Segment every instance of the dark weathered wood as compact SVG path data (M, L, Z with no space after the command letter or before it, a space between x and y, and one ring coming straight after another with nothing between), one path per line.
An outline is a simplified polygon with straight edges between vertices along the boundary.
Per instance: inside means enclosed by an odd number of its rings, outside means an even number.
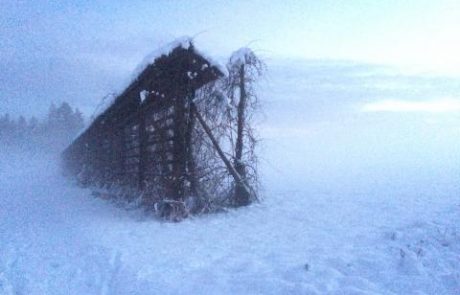
M175 137L173 136L165 136L163 137L156 135L152 137L149 137L149 139L147 143L149 148L151 146L152 146L156 144L166 143L167 144L172 144L172 143L175 139Z
M144 110L140 107L138 116L139 118L139 164L138 179L139 183L138 186L140 190L143 190L145 186L144 180L144 175L146 171L147 159L147 145L148 137L146 131Z
M173 197L171 198L178 200L183 200L185 196L185 190L184 183L186 172L186 154L185 131L186 126L185 117L186 113L185 104L185 100L182 98L175 98L175 115L174 130L173 157L174 161L173 168L173 181L172 185Z
M186 161L187 167L187 175L190 182L190 190L195 196L198 195L198 182L196 172L196 165L194 157L194 152L192 140L193 131L195 127L195 117L193 111L191 107L193 101L195 97L194 91L189 97L189 101L188 103L189 107L188 112L188 121L187 128L185 136L185 143L187 151L186 157L187 157Z
M195 160L193 158L192 132L195 127L195 119L188 105L189 95L205 84L216 79L222 74L216 67L212 66L190 46L190 48L177 47L167 55L160 56L150 65L118 96L114 99L114 103L95 119L91 125L63 152L63 157L68 168L75 175L83 171L87 174L87 178L95 184L103 185L116 182L143 190L147 181L154 181L147 186L154 187L165 194L160 198L170 198L181 201L191 192L196 194ZM141 103L139 95L141 91L148 91L148 97ZM190 192L186 184L186 180L190 181ZM189 73L197 73L191 80Z

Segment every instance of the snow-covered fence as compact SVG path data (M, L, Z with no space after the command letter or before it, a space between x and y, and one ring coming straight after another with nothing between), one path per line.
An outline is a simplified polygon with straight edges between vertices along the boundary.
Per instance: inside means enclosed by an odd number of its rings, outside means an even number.
M138 75L122 93L118 96L95 118L93 122L63 153L63 161L67 172L79 178L81 182L94 186L103 186L114 185L133 188L142 192L147 190L152 199L143 201L153 204L157 202L159 198L183 202L187 196L196 194L195 187L196 182L194 169L192 134L195 125L192 106L196 90L223 75L220 69L196 50L190 40L180 40L148 58L139 71Z

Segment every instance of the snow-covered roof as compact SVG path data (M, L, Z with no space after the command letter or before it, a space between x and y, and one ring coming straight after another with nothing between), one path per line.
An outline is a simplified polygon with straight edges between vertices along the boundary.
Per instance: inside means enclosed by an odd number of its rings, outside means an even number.
M103 98L96 107L92 115L92 119L88 126L77 135L75 140L88 130L95 120L110 108L115 102L132 84L136 82L144 71L151 65L155 63L155 61L163 56L169 56L175 49L180 48L187 50L193 47L194 52L204 58L209 64L209 66L217 68L222 74L226 75L227 71L225 67L222 66L211 58L205 53L196 49L193 45L193 39L188 36L183 36L157 49L146 55L142 61L136 67L127 80L123 83L112 93ZM145 93L140 93L142 102L144 99ZM202 68L203 71L206 68ZM189 75L192 73L186 73Z
M142 73L149 65L153 64L156 60L162 56L166 56L170 54L174 49L178 48L182 48L186 50L192 47L196 53L200 55L208 61L210 65L215 67L225 74L227 72L225 68L211 58L204 52L196 49L193 45L193 41L192 37L186 36L182 36L167 44L157 49L146 55L140 64L138 64L130 76L129 80L124 83L118 91L116 91L117 95L121 95L133 82L135 82Z
M188 36L183 36L153 51L145 56L143 60L139 63L126 81L120 85L120 86L113 94L105 96L96 108L92 116L93 120L103 113L115 102L116 98L122 94L128 87L134 83L148 66L153 64L160 57L169 55L175 48L182 48L186 50L193 46L193 39ZM193 47L194 51L208 61L210 65L215 67L225 75L227 72L226 68L221 65L208 56L207 54Z
M183 36L174 40L174 41L167 44L153 51L144 57L144 58L141 62L135 69L131 75L130 83L125 87L122 91L126 88L139 77L142 72L150 65L154 63L156 59L157 59L164 55L169 55L174 49L179 48L188 49L193 46L191 38L187 36Z

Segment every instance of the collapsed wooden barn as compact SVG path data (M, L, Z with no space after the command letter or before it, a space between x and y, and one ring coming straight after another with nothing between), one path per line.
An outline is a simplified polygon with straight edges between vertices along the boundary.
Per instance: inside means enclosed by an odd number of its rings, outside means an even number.
M63 159L66 171L74 175L85 175L85 181L100 186L115 183L143 190L150 186L161 188L163 198L183 200L186 195L193 194L194 177L191 138L191 133L195 123L191 118L191 106L196 90L223 75L222 71L196 51L192 43L187 40L176 44L158 56L142 70L138 76L93 122L63 153Z

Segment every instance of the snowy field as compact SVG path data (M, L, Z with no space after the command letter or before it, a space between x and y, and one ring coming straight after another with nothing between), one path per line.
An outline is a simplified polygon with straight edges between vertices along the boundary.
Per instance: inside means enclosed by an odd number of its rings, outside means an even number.
M0 294L352 294L460 294L460 115L451 99L460 94L460 82L453 79L399 75L387 68L347 63L283 61L269 61L269 71L261 97L265 112L260 124L263 201L249 207L226 213L192 218L180 223L160 222L137 210L121 209L107 201L93 197L90 191L79 188L62 177L54 155L2 151L0 158Z

